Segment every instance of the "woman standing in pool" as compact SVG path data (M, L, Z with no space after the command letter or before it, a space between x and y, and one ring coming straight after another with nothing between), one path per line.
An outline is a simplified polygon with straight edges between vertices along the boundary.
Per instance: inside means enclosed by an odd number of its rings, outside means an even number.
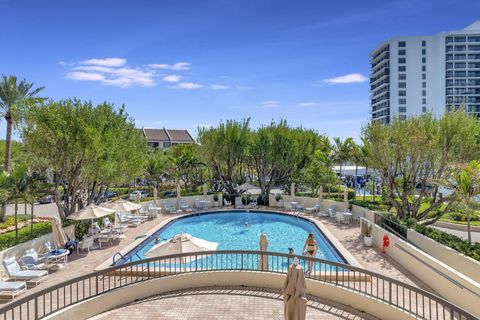
M315 257L318 249L318 245L314 237L314 233L309 233L308 237L305 242L305 244L303 250L304 254L311 257ZM311 272L313 261L308 260L308 268L307 273Z

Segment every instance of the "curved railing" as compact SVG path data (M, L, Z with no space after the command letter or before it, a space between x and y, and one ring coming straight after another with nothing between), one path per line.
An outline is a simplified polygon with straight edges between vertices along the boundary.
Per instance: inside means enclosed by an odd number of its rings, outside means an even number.
M429 292L394 279L357 267L331 261L272 252L229 250L180 254L146 259L127 263L71 279L17 299L0 309L0 319L39 319L80 302L107 293L112 290L148 280L186 273L226 270L253 271L260 271L285 274L294 257L298 257L300 265L306 270L310 261L312 271L306 274L307 278L315 281L319 281L376 299L421 319L477 319L475 316L448 301ZM268 266L262 265L261 260L268 262Z

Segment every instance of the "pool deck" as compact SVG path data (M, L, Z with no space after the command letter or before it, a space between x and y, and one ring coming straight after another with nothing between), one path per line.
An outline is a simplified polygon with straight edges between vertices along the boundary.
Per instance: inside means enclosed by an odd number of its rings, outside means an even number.
M172 215L160 215L158 218L144 223L136 227L128 229L125 233L125 239L115 240L112 245L93 250L88 254L74 254L69 257L69 261L66 267L50 274L47 280L36 287L28 290L22 297L32 294L49 286L92 272L100 265L106 261L109 261L115 253L127 248L131 246L137 236L144 235L160 224L164 224L168 220L172 219ZM326 229L337 238L340 243L351 253L361 266L367 269L424 289L429 290L421 281L414 277L388 257L384 255L377 249L370 247L365 247L360 236L358 224L348 226L335 224L329 219L310 218L313 220L321 222ZM183 216L180 214L174 216L177 217ZM265 208L265 210L271 210L271 208Z

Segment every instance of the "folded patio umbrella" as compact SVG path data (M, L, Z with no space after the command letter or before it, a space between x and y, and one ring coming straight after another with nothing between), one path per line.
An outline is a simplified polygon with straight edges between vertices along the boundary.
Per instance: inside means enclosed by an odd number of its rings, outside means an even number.
M295 259L295 262L289 267L287 275L282 289L284 302L284 314L286 320L305 320L306 316L307 300L305 292L306 287L306 283L302 267L298 264L298 260Z
M147 257L155 257L176 254L195 252L208 251L214 251L218 247L218 243L208 241L203 239L197 238L185 233L186 234L177 234L172 238L166 241L156 245L144 254ZM195 257L189 257L188 258L182 257L178 260L183 263L195 260ZM205 257L205 255L199 256L199 258Z
M268 240L265 234L262 232L259 243L260 247L260 251L267 251L268 247ZM268 270L268 255L262 255L264 254L260 255L260 269L263 270Z

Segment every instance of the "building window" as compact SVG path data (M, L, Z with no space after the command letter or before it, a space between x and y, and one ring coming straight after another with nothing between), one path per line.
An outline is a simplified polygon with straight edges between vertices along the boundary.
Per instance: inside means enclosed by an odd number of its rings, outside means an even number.
M406 63L406 58L398 58L398 63Z
M423 106L422 108L422 112L425 113L426 113L427 109L426 106Z
M426 82L422 82L422 88L426 88Z
M422 67L422 71L425 72L426 71L426 67L424 64Z
M399 66L398 69L399 72L405 72L406 70L406 66Z
M453 41L453 37L450 36L446 38L446 43L452 43Z
M455 54L455 60L466 60L466 54Z
M399 49L398 52L399 57L401 55L405 55L406 54L406 50L404 49Z
M171 142L170 141L166 141L164 142L163 143L163 148L167 148L171 147Z
M422 55L426 55L426 49L422 49Z
M426 57L422 57L422 63L426 63Z
M426 96L426 90L422 90L422 96Z
M408 101L404 98L400 98L399 101L399 105L406 105L406 101Z
M398 93L399 96L406 96L406 91L404 90L400 90Z
M465 69L466 67L466 63L464 62L459 62L455 63L455 68L458 69Z
M398 79L401 80L406 80L406 74L401 73L403 74L398 74Z
M406 42L404 41L399 41L398 43L398 47L406 47Z
M422 104L426 104L426 98L422 98Z
M425 47L426 46L426 42L424 39L422 42L422 47Z
M466 42L466 37L464 36L460 36L462 37L457 36L456 38L455 36L454 42Z
M447 54L446 57L447 62L449 60L453 60L453 54Z
M406 88L406 82L399 82L398 84L398 88Z
M399 112L400 113L406 113L406 107L400 107L398 108Z
M426 75L424 72L422 75L422 80L425 80L426 79Z
M398 119L399 117L399 120L406 120L406 115L399 115Z
M469 36L468 38L468 42L480 42L480 36Z

